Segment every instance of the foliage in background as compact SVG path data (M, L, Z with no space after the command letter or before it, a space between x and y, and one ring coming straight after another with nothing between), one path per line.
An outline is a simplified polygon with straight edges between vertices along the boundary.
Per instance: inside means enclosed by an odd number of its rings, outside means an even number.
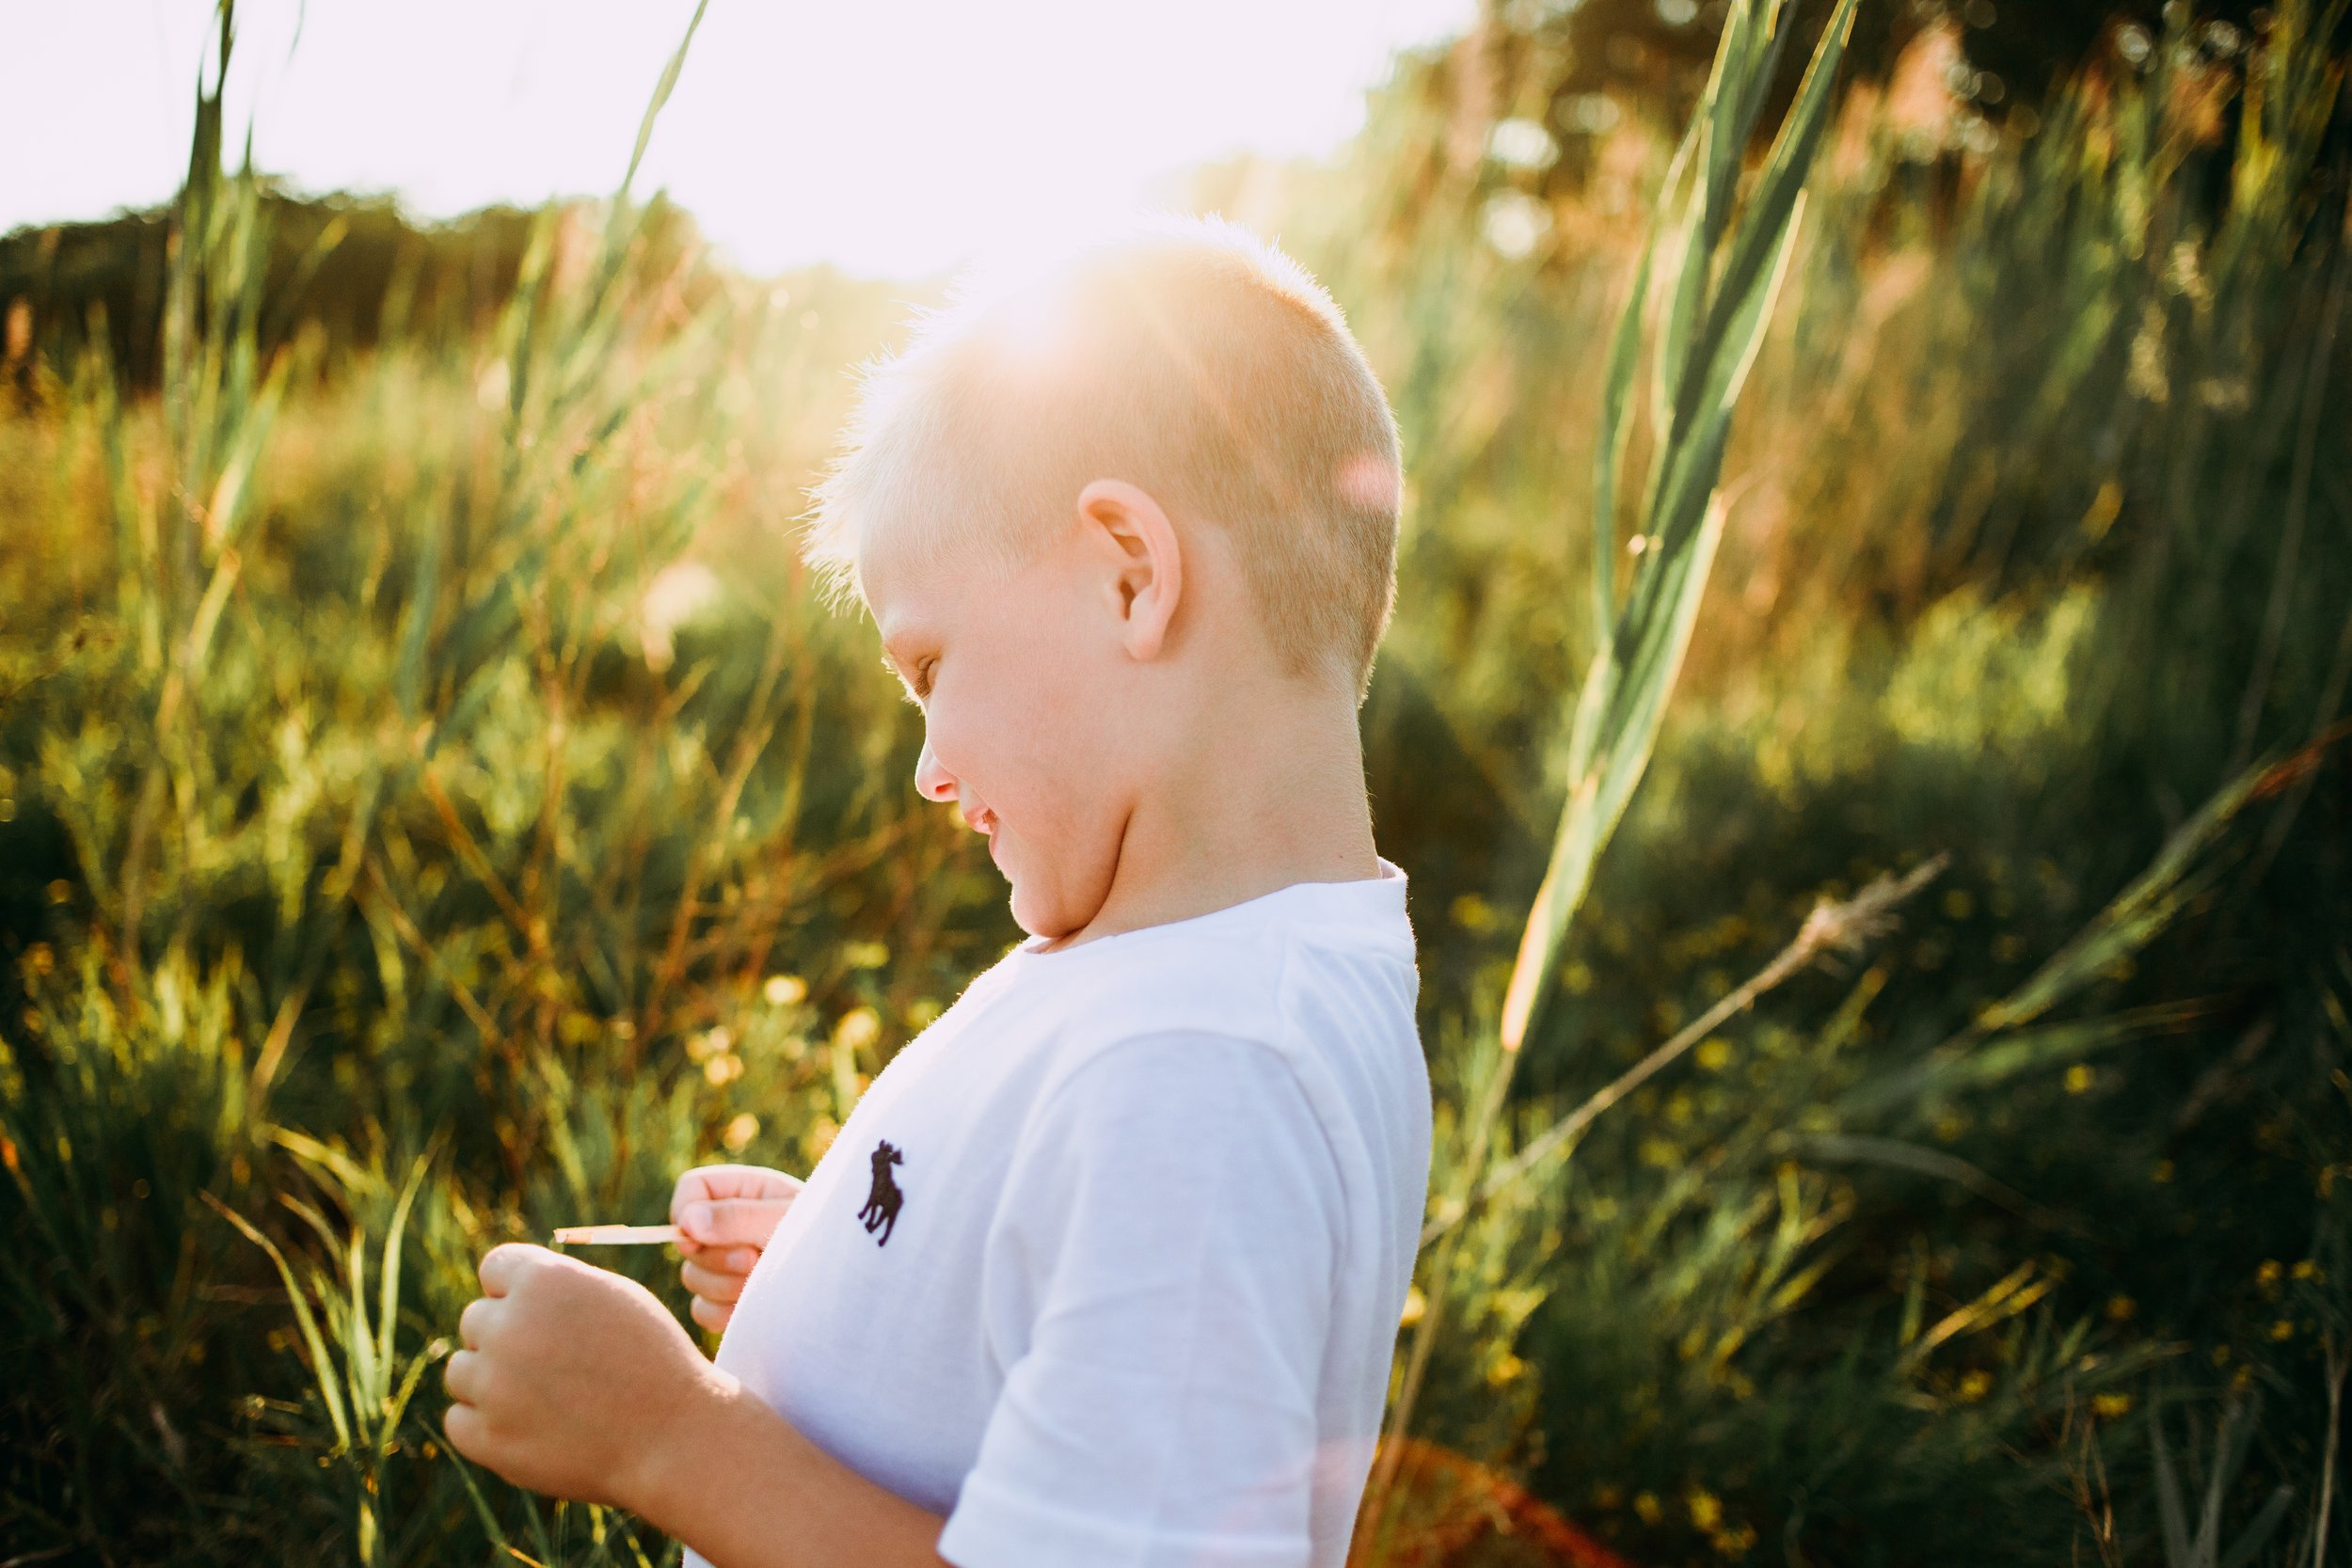
M1893 89L1845 95L1726 456L1724 535L1674 711L1561 951L1494 1133L1500 1184L1454 1223L1461 1242L1413 1429L1573 1520L1505 1541L1430 1528L1477 1560L1810 1563L2338 1561L2352 1090L2352 768L2336 736L2352 673L2352 352L2345 347L2345 119L2331 8L2286 5L2247 52L2217 56L2191 16L2046 101L2036 134L1964 145ZM269 238L285 211L222 163L213 91L156 309L160 395L108 356L10 347L0 436L0 1560L427 1562L658 1560L663 1544L598 1512L536 1506L438 1448L437 1354L484 1246L574 1219L651 1215L682 1164L724 1154L805 1170L878 1066L1014 937L992 867L906 786L919 733L860 626L821 610L781 537L842 413L844 369L897 332L889 293L820 274L756 284L707 264L647 201L537 214L485 322L419 310L373 343L301 325L332 293L339 247ZM1606 341L1670 150L1630 121L1597 138L1577 182L1537 181L1542 146L1479 122L1457 164L1422 155L1461 115L1400 77L1346 161L1269 181L1237 166L1216 203L1274 229L1339 292L1399 405L1411 488L1397 618L1365 719L1382 847L1411 871L1439 1117L1435 1198L1458 1186L1520 923L1541 878L1573 740L1563 720L1596 642L1591 464ZM1797 938L1812 907L1941 854L1949 863L1867 944L1798 971L1581 1124L1570 1118Z

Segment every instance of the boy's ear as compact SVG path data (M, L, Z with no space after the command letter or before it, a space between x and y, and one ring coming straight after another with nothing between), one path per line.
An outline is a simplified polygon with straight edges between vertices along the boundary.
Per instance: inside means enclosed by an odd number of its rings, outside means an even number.
M1184 586L1184 564L1176 532L1164 509L1148 492L1128 482L1105 479L1090 482L1078 495L1078 517L1089 545L1096 547L1104 567L1103 589L1107 605L1122 625L1121 639L1131 656L1142 660L1156 657L1163 651Z

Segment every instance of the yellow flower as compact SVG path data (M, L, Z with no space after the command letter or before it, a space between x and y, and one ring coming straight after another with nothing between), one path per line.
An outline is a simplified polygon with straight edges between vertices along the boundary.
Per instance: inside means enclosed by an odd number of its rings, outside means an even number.
M2079 1094L2089 1089L2094 1081L2094 1075L2091 1069L2081 1063L2069 1068L2064 1076L2065 1088L2070 1093Z
M1752 1525L1742 1524L1714 1532L1710 1537L1710 1543L1718 1554L1728 1560L1736 1560L1745 1556L1755 1544L1757 1538L1756 1530Z
M2106 1307L2106 1315L2112 1322L2120 1323L2131 1321L2137 1314L2137 1304L2133 1297L2123 1294L2117 1294L2108 1301Z
M768 977L763 986L763 996L770 1005L780 1006L795 1005L804 1000L807 994L806 981L796 974L777 974Z
M1962 1402L1972 1403L1981 1401L1992 1388L1993 1381L1989 1373L1981 1370L1972 1370L1962 1376L1956 1389L1956 1396Z
M1692 1486L1685 1497L1692 1523L1702 1531L1712 1531L1721 1524L1723 1512L1721 1500L1702 1487Z
M2283 1265L2276 1259L2266 1259L2259 1266L2255 1275L2255 1283L2267 1293L2275 1293L2284 1275Z
M2291 1338L2295 1332L2295 1325L2290 1320L2281 1319L2275 1322L2271 1326L2268 1337L2275 1341L2281 1341Z
M1450 912L1455 925L1472 933L1483 934L1495 929L1501 923L1501 916L1488 901L1476 893L1465 893L1454 901Z
M1698 1046L1695 1053L1697 1064L1704 1069L1710 1072L1720 1070L1731 1061L1732 1047L1719 1037L1710 1037Z
M1655 1525L1662 1516L1662 1505L1655 1494L1645 1490L1637 1494L1633 1501L1633 1510L1644 1523Z
M2314 1260L2307 1259L2296 1263L2292 1269L2293 1277L2299 1281L2324 1283L2325 1276L2323 1272Z
M852 1051L871 1046L879 1039L881 1033L880 1018L875 1009L869 1006L860 1006L844 1014L837 1023L833 1039L837 1049Z

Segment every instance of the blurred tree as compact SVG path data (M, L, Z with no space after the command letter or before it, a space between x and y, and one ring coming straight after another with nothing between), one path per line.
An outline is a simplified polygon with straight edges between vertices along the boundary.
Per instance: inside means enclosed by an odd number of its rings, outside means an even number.
M415 220L389 196L297 197L264 182L263 204L270 239L264 296L278 302L262 325L260 348L266 356L308 323L323 328L329 350L364 348L408 332L478 331L493 320L514 289L535 214L508 206L491 206L441 224ZM0 237L0 317L16 319L33 355L63 370L103 324L107 348L129 386L150 388L159 375L167 207L96 220L27 229ZM632 266L640 279L667 277L704 247L691 215L657 193ZM714 282L700 276L688 289L695 304Z

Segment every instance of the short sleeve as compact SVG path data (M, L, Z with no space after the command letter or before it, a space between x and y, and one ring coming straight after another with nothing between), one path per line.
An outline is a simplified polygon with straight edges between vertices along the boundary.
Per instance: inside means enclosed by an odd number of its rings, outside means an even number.
M1213 1034L1170 1033L1125 1040L1101 1050L1056 1085L1024 1129L989 1236L982 1293L1016 1334L1026 1328L936 1549L957 1568L1303 1568L1309 1560L1320 1365L1332 1321L1342 1204L1337 1164L1295 1071L1273 1046Z

